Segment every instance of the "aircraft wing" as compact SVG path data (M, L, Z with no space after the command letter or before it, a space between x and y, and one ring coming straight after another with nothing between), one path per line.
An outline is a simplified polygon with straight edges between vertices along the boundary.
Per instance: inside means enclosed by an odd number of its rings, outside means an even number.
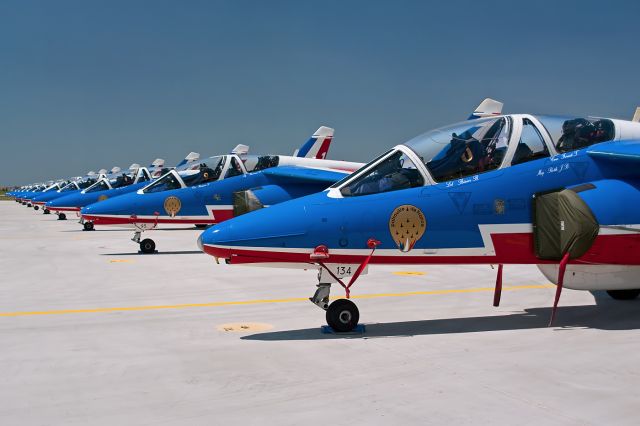
M595 159L599 159L622 162L631 162L635 163L640 162L640 141L635 141L631 142L621 142L596 145L587 150L587 154Z
M311 183L315 182L320 183L332 184L349 175L352 172L343 171L320 169L316 169L292 166L281 166L263 170L264 174L284 180L304 182Z

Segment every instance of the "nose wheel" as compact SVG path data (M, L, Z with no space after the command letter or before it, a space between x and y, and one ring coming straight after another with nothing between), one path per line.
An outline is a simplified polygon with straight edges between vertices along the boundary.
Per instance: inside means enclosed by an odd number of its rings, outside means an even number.
M139 252L143 254L151 254L156 253L156 246L155 242L151 239L147 238L142 240L141 239L142 230L138 229L134 234L132 241L133 241L139 244L140 250Z
M87 221L88 222L84 222L83 226L83 230L86 231L92 231L94 230L94 226L93 222Z
M349 332L355 329L359 320L359 311L355 303L348 299L338 299L330 304L326 312L326 320L328 325L337 332Z
M46 208L43 209L43 214L48 215L46 214L50 214L50 210Z
M66 220L66 214L64 213L59 213L58 216L58 220Z
M351 332L357 327L359 319L359 311L355 303L348 299L339 299L329 304L329 299L331 284L327 283L318 283L316 292L313 297L309 298L310 301L322 309L326 311L326 323L336 332Z
M151 239L145 239L140 242L140 251L144 254L152 254L156 252L155 247L156 247L155 242Z
M34 210L37 210L35 211L39 210L39 206L38 205L35 205L33 206Z

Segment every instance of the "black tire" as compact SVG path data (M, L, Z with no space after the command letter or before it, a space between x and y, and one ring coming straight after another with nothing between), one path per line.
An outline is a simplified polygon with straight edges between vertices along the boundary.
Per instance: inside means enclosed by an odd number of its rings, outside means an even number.
M609 296L616 300L632 300L637 298L640 294L640 289L628 289L626 290L608 290L607 293Z
M35 211L39 210L39 206L38 205L35 205L33 206L34 210L37 210Z
M356 305L351 300L345 299L338 299L330 304L326 313L326 320L328 325L336 332L349 332L355 329L359 320L359 311Z
M50 210L45 208L44 210L43 208L43 214L47 215L50 214Z
M27 203L27 207L30 208L32 207L32 204L31 203Z
M155 252L155 242L151 239L145 239L140 242L140 251L145 254L151 254Z
M58 220L66 220L66 214L62 213L61 212L58 216Z
M93 222L84 222L83 226L83 230L86 231L92 231L94 230L94 226Z

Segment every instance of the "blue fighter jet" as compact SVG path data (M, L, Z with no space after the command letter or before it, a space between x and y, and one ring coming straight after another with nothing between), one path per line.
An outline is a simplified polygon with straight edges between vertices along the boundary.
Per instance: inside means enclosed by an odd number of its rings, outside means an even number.
M87 206L81 212L85 224L128 226L136 228L133 241L139 244L141 253L154 253L156 245L152 239L147 238L141 241L141 232L169 224L204 227L259 208L320 191L362 166L362 164L325 159L333 136L334 129L322 126L312 136L293 156L273 155L248 155L248 147L243 145L236 147L231 154L211 157L171 171L152 184L124 196Z
M157 158L148 168L142 167L138 164L132 164L128 171L124 172L118 167L114 167L109 173L87 188L54 199L45 203L45 208L55 212L58 216L58 220L66 220L66 214L70 212L74 212L79 215L80 209L89 204L98 202L134 191L144 186L167 170L164 167L164 160ZM195 161L199 158L199 154L195 153L190 153L183 162ZM85 230L93 230L91 225L85 226Z
M99 177L94 171L90 171L83 177L78 177L70 181L60 189L49 191L45 191L39 195L33 197L31 201L35 210L42 208L43 210L43 214L48 214L50 213L49 209L45 207L46 203L60 197L77 193L87 188L95 183Z
M44 194L49 194L54 193L66 185L69 182L62 180L55 181L51 180L45 184L39 185L37 189L28 192L22 195L22 200L25 205L30 208L33 207L38 211L39 206L32 202L34 199Z
M325 311L328 324L337 331L351 331L358 322L359 311L349 297L354 281L372 264L498 264L494 301L498 306L502 287L502 270L504 264L535 264L548 279L557 284L552 319L563 287L582 290L606 290L614 299L631 299L640 295L640 189L638 169L640 161L640 113L631 121L602 118L514 114L474 119L429 131L380 155L363 168L324 191L229 220L203 232L198 242L203 251L230 264L281 264L319 270L318 290L310 300ZM331 283L340 283L347 297L328 304Z

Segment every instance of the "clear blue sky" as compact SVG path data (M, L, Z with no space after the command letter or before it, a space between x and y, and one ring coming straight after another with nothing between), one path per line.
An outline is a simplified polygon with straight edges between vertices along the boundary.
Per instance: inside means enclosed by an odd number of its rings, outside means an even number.
M206 156L230 151L238 142L250 145L253 153L291 153L321 124L337 129L329 158L366 161L383 150L431 128L464 119L482 98L491 97L504 101L506 112L543 112L585 114L629 118L640 101L639 2L624 1L472 1L320 1L0 1L0 184L17 184L84 173L88 170L148 162L160 156L173 165L190 150Z

